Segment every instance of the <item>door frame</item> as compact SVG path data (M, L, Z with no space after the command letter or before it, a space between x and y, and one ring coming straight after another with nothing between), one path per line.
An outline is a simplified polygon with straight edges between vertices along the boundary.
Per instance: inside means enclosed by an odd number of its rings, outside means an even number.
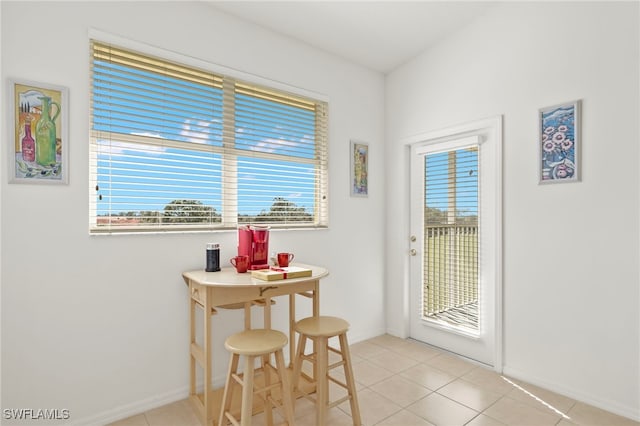
M495 277L494 320L494 357L493 370L502 374L503 364L503 224L502 220L503 212L502 192L503 182L503 164L502 160L503 138L503 119L501 115L465 123L412 136L403 140L406 150L409 154L405 157L409 168L411 160L411 151L413 145L431 140L446 138L465 137L483 131L489 131L495 139L495 151L493 155L498 166L496 170L495 205L495 233L495 260L493 258ZM410 331L411 305L407 299L404 306L405 330ZM411 196L406 199L406 209L408 217L407 223L410 228L411 221ZM410 279L405 282L405 293L410 299L412 290ZM407 268L405 272L407 277L411 277L411 262L406 261L405 264ZM410 250L409 243L407 241L407 257ZM407 235L411 232L409 228Z

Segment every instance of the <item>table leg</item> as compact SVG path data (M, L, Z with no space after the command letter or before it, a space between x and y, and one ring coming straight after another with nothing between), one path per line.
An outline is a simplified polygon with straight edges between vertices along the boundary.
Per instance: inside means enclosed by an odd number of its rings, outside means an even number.
M313 292L313 316L320 316L320 308L319 281L315 281L315 288Z
M203 326L204 360L204 364L203 368L204 372L204 396L203 394L205 416L207 425L213 424L213 406L212 383L212 338L211 333L212 331L211 320L212 304L211 306L212 295L208 294L204 302L204 311L203 316L204 322Z
M264 311L264 328L268 330L272 329L271 328L271 298L269 297L265 297L264 302L265 302Z
M245 302L244 305L244 324L245 330L250 330L251 328L251 309L252 303L250 302Z
M295 328L296 316L295 301L296 293L289 294L289 339L290 363L290 367L293 366L295 358L296 339Z
M317 404L318 421L323 421L322 423L318 423L318 425L324 424L324 414L319 413L325 408L328 396L326 396L327 389L323 389L317 384L325 381L324 376L322 376L322 370L318 365L328 365L320 362L324 362L319 359L321 356L320 352L323 352L323 347L326 351L327 338L324 343L318 344L317 339L311 339L312 343L312 353L316 353L318 358L317 362L313 366L313 376L316 381L316 390L318 399ZM319 281L316 279L313 292L312 307L313 316L316 317L320 316ZM325 405L322 405L320 400L323 398L323 394L325 396L324 403ZM325 355L325 362L328 362L328 351Z
M194 299L190 296L190 348L196 343L196 318L195 320L196 303ZM191 353L190 358L190 389L189 393L191 397L196 395L196 361L195 357Z

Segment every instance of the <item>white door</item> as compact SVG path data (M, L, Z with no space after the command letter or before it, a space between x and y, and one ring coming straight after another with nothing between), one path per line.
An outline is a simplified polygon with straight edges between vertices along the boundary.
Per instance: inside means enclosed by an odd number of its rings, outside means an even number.
M427 134L416 138L411 147L411 168L410 299L410 336L416 339L497 368L501 366L501 139L502 125L499 117Z

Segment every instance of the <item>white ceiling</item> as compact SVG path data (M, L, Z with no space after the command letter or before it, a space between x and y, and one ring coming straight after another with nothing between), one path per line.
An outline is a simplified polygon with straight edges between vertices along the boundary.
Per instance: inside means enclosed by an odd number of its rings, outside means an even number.
M468 1L261 1L214 1L208 1L212 6L230 14L355 62L374 70L387 73L409 60L438 41L466 25L498 2Z

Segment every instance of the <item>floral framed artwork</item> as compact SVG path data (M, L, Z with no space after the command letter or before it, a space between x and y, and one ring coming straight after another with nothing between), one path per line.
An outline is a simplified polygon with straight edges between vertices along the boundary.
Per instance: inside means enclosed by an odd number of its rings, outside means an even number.
M581 148L580 119L581 101L579 100L539 109L539 184L574 182L580 181L581 176L580 153Z
M368 144L361 142L352 140L350 143L350 165L351 187L351 196L358 197L368 197L368 166L369 148Z
M9 142L9 183L20 183L68 184L68 89L64 87L27 81L9 80L9 89L11 104L9 109L13 126L9 126L12 132Z

